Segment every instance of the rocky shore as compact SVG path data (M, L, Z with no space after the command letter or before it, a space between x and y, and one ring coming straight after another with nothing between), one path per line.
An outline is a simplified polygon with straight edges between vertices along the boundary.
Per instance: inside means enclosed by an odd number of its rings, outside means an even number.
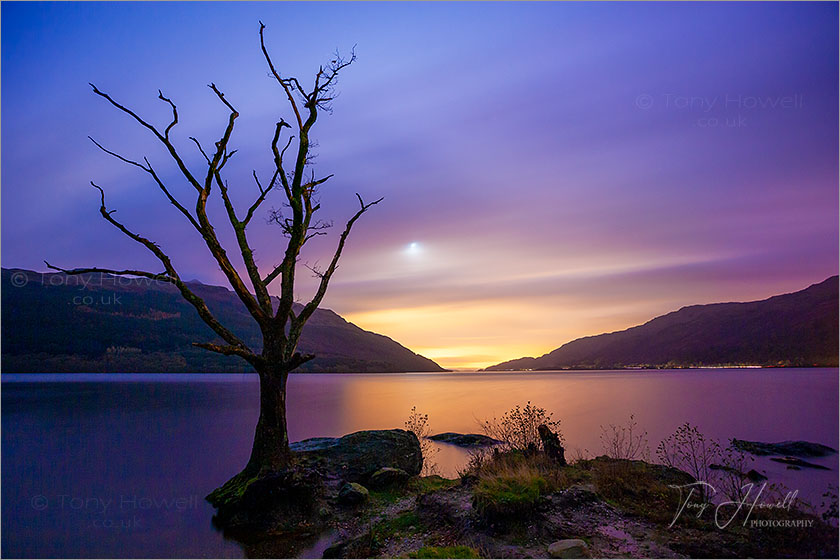
M353 433L342 438L317 438L295 444L299 463L289 472L240 484L236 493L222 486L207 498L220 510L215 522L243 545L248 557L401 558L427 558L742 557L838 557L837 528L815 512L787 503L782 495L763 494L760 507L748 508L754 499L744 500L745 506L713 504L685 497L696 481L691 475L673 468L642 461L601 457L566 463L561 448L550 453L533 446L527 451L481 447L458 479L418 476L422 466L419 441L413 433L399 429Z

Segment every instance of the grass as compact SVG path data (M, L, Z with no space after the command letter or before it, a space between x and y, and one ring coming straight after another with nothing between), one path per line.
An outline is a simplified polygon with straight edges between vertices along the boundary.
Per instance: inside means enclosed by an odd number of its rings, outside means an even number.
M417 513L413 511L408 511L388 520L378 523L373 529L377 537L385 539L395 537L402 533L411 533L423 529L423 524Z
M490 454L481 460L474 462L471 470L463 475L475 480L473 491L473 504L477 512L488 521L492 523L501 523L513 522L532 517L542 496L568 486L568 482L562 468L542 454L530 455L517 451Z
M473 548L461 545L456 546L437 547L431 546L424 547L414 552L410 553L407 557L417 559L469 559L480 558L478 551Z
M537 505L540 497L548 488L548 484L543 476L523 466L509 472L487 475L480 478L473 492L473 502L476 509L483 517L493 520L521 516L529 516Z
M412 493L420 495L440 490L444 490L460 484L457 479L447 479L437 475L413 478L409 481L408 490Z
M600 457L595 459L580 461L574 468L589 472L596 492L611 504L628 513L639 516L658 523L670 523L678 510L681 491L669 485L683 485L694 481L688 474L671 468L640 461ZM685 516L686 522L693 516Z

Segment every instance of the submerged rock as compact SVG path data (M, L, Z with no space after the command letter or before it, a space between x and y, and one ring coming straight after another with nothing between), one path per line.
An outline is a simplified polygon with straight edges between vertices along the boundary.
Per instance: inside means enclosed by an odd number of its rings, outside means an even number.
M823 470L830 470L829 468L822 465L817 464L808 462L794 457L773 457L769 460L773 461L789 465L789 466L800 467L816 469Z
M430 436L428 439L462 447L484 447L501 444L502 442L486 435L478 434L465 434L449 432L442 433Z
M742 451L761 456L772 455L777 455L797 457L822 457L837 453L837 450L825 445L804 441L786 441L774 443L761 442L733 439L733 446Z
M314 438L291 444L291 449L296 455L298 462L309 467L316 467L330 479L367 483L374 473L386 467L401 469L411 476L419 474L422 468L423 459L419 441L413 432L399 429L391 430L374 430L357 432L338 438Z
M753 482L759 482L767 479L766 476L754 469L751 469L745 473L733 467L725 465L715 464L710 464L709 468L713 470L722 470L738 476L743 479L747 479Z
M566 559L585 558L589 558L588 547L586 542L580 539L565 539L552 543L548 548L548 557L553 558Z
M761 473L754 469L750 469L746 474L746 477L753 482L759 482L767 479L767 477Z

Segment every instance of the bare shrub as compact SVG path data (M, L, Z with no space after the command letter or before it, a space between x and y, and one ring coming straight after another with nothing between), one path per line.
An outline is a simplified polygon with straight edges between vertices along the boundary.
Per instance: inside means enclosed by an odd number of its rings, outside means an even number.
M425 476L430 476L438 473L438 468L436 463L432 458L437 454L439 450L435 443L427 437L431 434L428 414L422 414L417 411L417 407L415 405L411 410L410 414L404 425L406 430L414 433L418 438L423 458L423 467L421 473Z
M542 442L538 432L538 426L544 424L550 429L557 434L562 445L564 440L560 427L561 421L552 419L552 414L544 408L533 406L529 400L523 408L519 405L503 414L500 418L495 418L481 422L481 427L485 435L501 441L504 449L525 451L542 449Z
M656 454L663 464L686 472L698 481L709 483L713 475L712 465L719 462L720 454L720 444L716 441L705 437L697 427L686 422L657 446ZM709 495L705 488L701 486L703 499L708 499Z
M635 420L635 416L631 414L626 424L617 426L613 424L606 426L601 426L600 440L605 454L611 458L633 460L639 459L649 461L650 453L646 431L639 433L638 424Z
M569 464L574 464L590 459L592 456L588 449L576 447L572 451L569 459L568 460Z
M719 482L719 488L729 500L739 502L743 500L752 492L755 485L746 474L751 468L751 464L755 459L739 449L730 440L730 445L720 451Z
M479 472L488 462L492 460L494 449L489 447L481 447L470 449L468 453L469 459L463 469L459 470L458 475L460 478L464 478Z

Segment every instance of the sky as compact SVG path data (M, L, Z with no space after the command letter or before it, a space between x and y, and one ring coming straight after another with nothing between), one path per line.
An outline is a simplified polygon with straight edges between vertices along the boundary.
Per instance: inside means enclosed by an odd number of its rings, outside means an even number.
M106 189L108 205L125 224L162 244L183 277L221 285L225 280L196 233L143 172L108 157L87 140L88 136L134 160L147 156L183 203L195 196L152 136L91 92L89 81L161 127L169 123L168 107L157 98L159 88L179 106L180 121L171 134L190 166L202 164L189 135L210 146L226 126L227 113L207 85L213 81L241 113L231 145L240 151L227 167L233 200L241 208L255 197L252 169L267 179L272 169L270 141L277 118L292 116L259 51L258 20L265 22L267 46L281 72L311 82L318 65L355 46L357 61L341 75L333 111L316 123L317 172L336 175L322 190L322 215L339 226L308 244L301 261L311 265L327 263L343 223L356 210L356 191L366 199L385 198L357 223L323 305L363 328L382 333L449 368L476 368L523 356L539 356L575 338L624 329L686 305L760 299L801 289L838 272L838 8L836 3L6 3L2 3L2 201L2 266L45 270L44 259L61 267L160 268L153 257L100 218L91 179ZM249 227L258 262L266 271L281 260L286 240L263 216ZM221 238L234 240L216 197L209 208ZM302 274L300 300L313 293L314 279ZM281 207L278 195L264 207Z

